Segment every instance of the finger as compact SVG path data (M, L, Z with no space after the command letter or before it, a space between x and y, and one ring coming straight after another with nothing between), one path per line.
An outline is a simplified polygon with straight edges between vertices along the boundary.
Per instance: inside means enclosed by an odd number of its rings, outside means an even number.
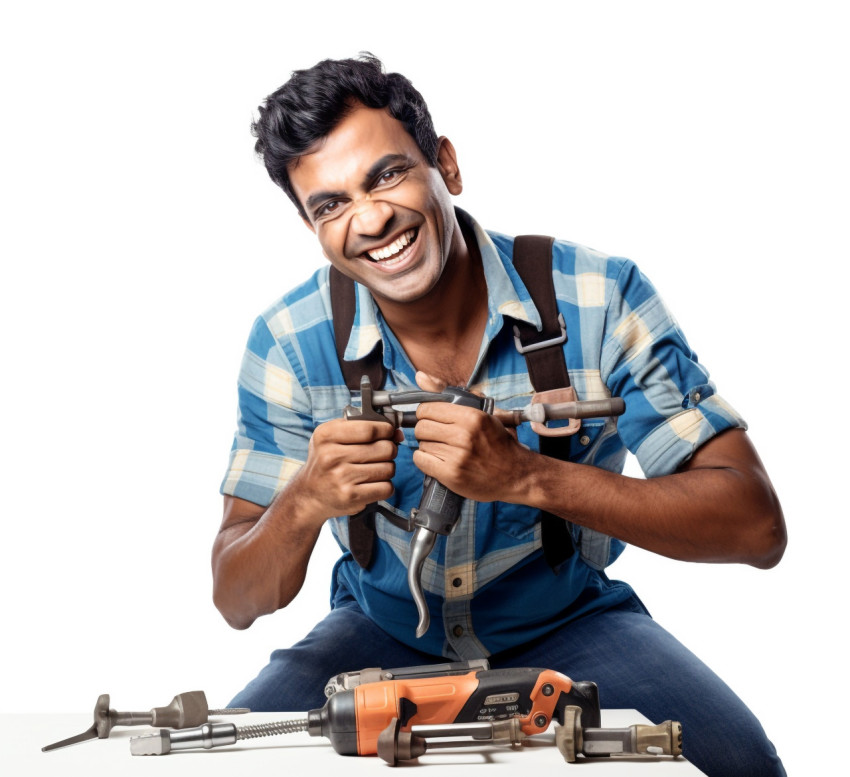
M354 472L354 482L360 485L376 484L384 482L390 482L395 474L395 463L391 461L387 462L378 462L364 463L356 465Z
M368 504L382 500L388 499L394 491L391 481L377 481L357 485L351 489L351 493L344 498L341 508L343 512L355 513L365 508Z
M444 424L480 424L482 416L487 417L480 410L471 407L443 402L422 402L418 407L416 413L419 422L425 419Z
M421 447L423 443L437 443L455 446L466 446L473 435L462 425L442 423L426 419L418 422L414 430L415 437L419 442Z
M441 392L446 388L447 384L445 381L430 375L422 371L416 371L415 378L417 384L422 390L432 392Z
M398 450L397 446L392 440L379 440L373 443L365 445L344 445L340 450L341 455L353 463L358 463L365 464L377 462L385 462L392 461L397 456Z
M395 474L395 462L378 462L376 463L351 463L329 472L323 481L323 493L332 502L343 504L352 504L360 501L377 491L384 495L388 490L392 493L392 479Z
M320 439L325 439L342 444L351 444L368 443L380 440L393 440L396 430L392 424L376 421L335 419L319 426L313 434L320 435Z
M424 441L416 451L424 455L445 463L456 454L456 449L449 445L436 441Z
M432 452L428 452L420 449L413 452L413 462L416 467L425 474L435 478L442 483L446 483L450 478L453 471L452 467L448 464L438 455Z

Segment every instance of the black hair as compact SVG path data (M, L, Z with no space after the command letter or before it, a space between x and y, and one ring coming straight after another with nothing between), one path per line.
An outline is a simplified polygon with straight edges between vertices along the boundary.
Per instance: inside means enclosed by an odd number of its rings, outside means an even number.
M255 151L262 158L270 178L285 191L304 219L307 215L292 189L288 169L291 163L306 153L319 141L327 136L359 102L370 108L387 109L391 116L401 122L407 132L412 136L429 165L436 166L438 141L426 102L408 79L397 73L385 73L381 61L366 51L356 59L324 60L309 69L294 71L288 81L268 97L259 108L259 118L252 123L252 133L256 138Z

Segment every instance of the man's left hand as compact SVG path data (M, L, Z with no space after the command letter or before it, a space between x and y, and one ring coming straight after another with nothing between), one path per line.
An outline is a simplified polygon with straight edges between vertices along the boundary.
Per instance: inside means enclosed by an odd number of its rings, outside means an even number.
M419 443L419 450L414 452L413 461L418 468L461 496L481 502L500 501L513 501L518 497L512 493L512 486L521 481L520 474L535 454L518 443L514 430L509 430L496 418L475 408L440 402L429 402L418 405L415 435ZM441 391L446 387L444 383L419 371L415 377L420 388L429 391Z

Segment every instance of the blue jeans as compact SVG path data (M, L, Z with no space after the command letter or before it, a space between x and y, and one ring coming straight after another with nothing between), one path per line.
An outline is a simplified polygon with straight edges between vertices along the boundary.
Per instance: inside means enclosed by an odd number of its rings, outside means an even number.
M603 708L634 708L655 723L674 718L682 723L684 756L707 775L719 777L760 777L786 775L774 748L755 716L721 679L687 649L636 606L626 605L579 619L533 643L490 657L490 667L537 667L557 670L576 680L591 680L597 683ZM417 651L388 636L350 599L327 615L306 637L291 648L273 651L268 665L230 703L257 711L303 711L324 706L323 688L329 678L341 672L377 666L388 668L440 662L446 659Z

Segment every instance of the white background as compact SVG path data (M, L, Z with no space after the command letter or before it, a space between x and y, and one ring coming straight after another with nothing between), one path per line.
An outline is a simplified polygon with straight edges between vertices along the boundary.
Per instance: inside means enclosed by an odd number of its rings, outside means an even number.
M517 4L477 3L33 3L5 13L0 35L2 192L3 522L1 576L4 620L0 711L88 711L105 691L118 709L148 709L185 690L202 687L213 705L222 705L262 666L272 648L296 641L327 608L328 572L336 552L323 536L302 595L287 609L239 633L228 628L211 604L209 552L222 512L218 492L235 422L235 381L244 343L255 314L323 262L310 234L253 156L249 125L257 104L298 68L368 49L411 78L429 103L438 131L454 140L467 188L459 201L487 227L510 233L550 233L636 260L660 289L723 394L744 416L784 506L791 542L776 570L676 563L631 548L610 573L632 583L658 620L716 669L758 714L792 774L811 774L837 750L847 717L844 574L846 562L846 316L848 195L847 18L841 3L526 2Z

